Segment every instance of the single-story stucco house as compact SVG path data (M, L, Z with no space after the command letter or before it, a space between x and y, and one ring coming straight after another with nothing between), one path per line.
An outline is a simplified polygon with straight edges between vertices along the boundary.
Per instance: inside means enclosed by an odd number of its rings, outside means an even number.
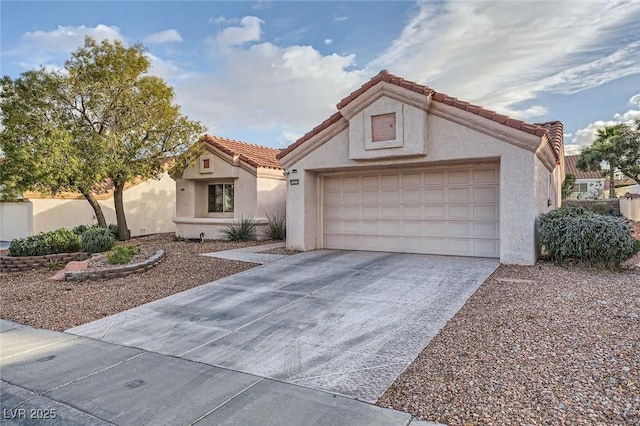
M565 156L565 174L567 175L571 174L575 176L576 180L572 191L569 197L571 199L603 199L605 196L605 189L608 189L608 183L606 183L606 179L600 171L583 171L577 168L576 165L580 155L574 155L572 156Z
M309 251L321 248L492 257L509 264L534 264L539 254L536 229L537 215L559 207L561 200L561 185L565 176L562 123L556 122L529 124L457 99L383 71L337 104L338 112L277 155L287 175L287 248Z
M280 150L205 134L201 141L204 151L195 162L185 169L181 175L176 178L176 235L185 238L199 238L202 233L206 239L222 239L221 231L234 222L244 217L252 217L258 225L258 236L260 237L269 217L283 217L285 213L286 181L280 162L275 158Z

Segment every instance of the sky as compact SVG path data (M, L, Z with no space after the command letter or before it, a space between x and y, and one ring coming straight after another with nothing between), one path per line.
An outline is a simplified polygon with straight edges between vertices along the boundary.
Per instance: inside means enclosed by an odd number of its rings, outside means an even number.
M166 80L174 89L183 113L206 126L210 134L278 148L286 147L335 112L337 102L384 69L403 78L425 84L438 91L532 123L559 119L564 125L566 154L575 154L593 142L595 131L603 126L640 118L640 0L500 1L146 1L0 1L0 73L15 78L29 69L44 67L59 69L88 34L97 39L121 40L128 45L142 41L151 63L150 73Z

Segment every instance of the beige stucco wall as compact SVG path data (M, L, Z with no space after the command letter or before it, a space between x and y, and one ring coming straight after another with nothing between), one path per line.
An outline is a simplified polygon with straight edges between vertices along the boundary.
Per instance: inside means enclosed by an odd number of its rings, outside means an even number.
M620 199L620 211L623 216L629 219L636 221L640 221L640 199Z
M186 169L181 178L176 180L176 216L174 220L176 227L176 235L186 238L198 238L202 232L205 239L219 239L223 237L220 233L224 228L242 217L251 216L256 220L260 238L267 221L266 215L284 214L286 194L286 183L282 170L277 170L260 168L256 169L236 160L223 159L214 153L208 151L205 155L212 160L212 171L201 172L200 159ZM207 212L208 185L214 183L234 183L234 213L211 213Z
M23 238L33 234L33 206L31 202L27 201L20 201L18 202L0 202L0 241L10 241L16 238Z
M288 228L287 247L305 251L321 248L318 213L320 200L319 175L335 170L369 170L405 164L413 166L429 166L482 160L500 162L500 258L503 263L516 264L534 264L537 257L535 222L538 211L547 210L546 201L552 194L553 205L557 204L557 182L552 185L556 188L551 194L547 194L550 173L538 160L535 153L501 140L510 137L518 137L530 144L536 142L533 136L499 126L498 131L503 132L501 139L488 135L486 129L478 130L454 122L433 114L426 114L426 140L418 141L410 134L405 134L411 144L420 143L426 144L427 157L388 158L371 161L356 161L349 158L349 128L344 130L304 157L289 163L286 156L283 160L288 172L298 169L296 177L301 182L297 186L288 185L287 212L287 224ZM298 155L295 150L288 156L294 158Z
M127 222L132 236L169 232L174 232L175 226L172 220L175 212L175 182L165 173L157 180L148 180L125 190L123 200ZM54 230L60 228L72 228L80 224L88 225L95 224L94 211L85 199L32 198L33 210L33 233ZM116 219L113 196L99 201L107 223L116 223Z

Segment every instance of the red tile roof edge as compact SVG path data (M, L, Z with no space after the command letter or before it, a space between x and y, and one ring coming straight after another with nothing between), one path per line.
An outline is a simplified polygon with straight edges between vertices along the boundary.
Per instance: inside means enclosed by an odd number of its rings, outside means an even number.
M382 70L370 80L344 98L337 105L339 111L370 88L381 82L387 82L430 97L434 100L469 112L521 131L540 137L546 136L557 160L559 161L563 140L562 123L558 121L532 124L503 115L496 112L447 95L436 91L427 86L401 78L390 73L386 70ZM338 121L341 116L340 112L337 112L319 126L316 127L278 154L279 159L288 154L307 140L314 136L327 127L325 123L333 124Z
M578 179L600 179L604 178L602 172L596 171L583 171L578 169L576 165L579 155L573 155L569 156L565 156L565 175L570 174L574 175Z
M240 160L253 167L258 167L278 169L283 169L277 157L281 151L278 149L249 143L227 138L207 134L202 137L201 141L207 143L225 153L232 156L239 156Z

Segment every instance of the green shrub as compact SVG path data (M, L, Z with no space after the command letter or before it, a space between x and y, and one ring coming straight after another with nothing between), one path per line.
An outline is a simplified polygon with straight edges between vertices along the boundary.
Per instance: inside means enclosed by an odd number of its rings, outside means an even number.
M139 246L114 246L107 254L107 260L109 264L126 264L130 263L133 258L133 256L139 252Z
M275 215L272 217L267 214L268 223L266 227L265 232L266 236L270 239L277 240L285 240L286 236L286 220L285 216Z
M232 224L225 227L221 232L229 241L244 241L255 240L257 235L257 226L253 216L244 216Z
M97 227L89 228L82 234L81 243L82 250L91 253L101 253L110 250L114 245L115 239L109 229Z
M82 236L86 230L92 228L92 226L84 225L79 225L75 227L71 230L77 235Z
M578 206L566 206L540 216L540 224L539 233L541 243L547 250L552 260L560 264L565 260L570 259L578 260L592 266L617 267L638 251L638 247L631 235L630 228L618 218L598 214L584 209Z
M20 239L14 239L11 243L9 249L9 254L16 257L31 256L39 256L60 253L72 253L80 251L81 246L80 241L80 237L70 230L61 228L54 231L46 232L42 232L36 235Z
M103 228L98 225L79 225L73 228L73 232L81 237L88 229L108 229L114 238L114 239L118 239L118 229L116 224L109 224L107 228Z

